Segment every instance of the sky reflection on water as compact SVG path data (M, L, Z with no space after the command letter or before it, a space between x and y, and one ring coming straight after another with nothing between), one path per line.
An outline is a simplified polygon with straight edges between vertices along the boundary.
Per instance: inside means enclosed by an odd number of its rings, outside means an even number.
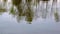
M46 18L48 19L44 19L38 18L35 22L34 20L32 24L27 24L24 20L20 23L17 23L16 19L12 17L11 16L11 15L6 14L8 13L4 13L4 14L0 16L0 34L2 33L3 34L60 34L60 23L56 23L53 19L49 18L50 19Z

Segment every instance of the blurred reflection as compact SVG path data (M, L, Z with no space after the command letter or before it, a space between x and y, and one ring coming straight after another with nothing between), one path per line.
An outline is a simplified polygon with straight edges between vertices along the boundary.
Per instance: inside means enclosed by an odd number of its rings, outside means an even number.
M22 2L22 0L19 0L15 1L17 0L12 0L12 5L10 9L10 12L9 13L13 15L13 16L17 18L16 19L19 23L21 19L22 21L22 17L23 19L25 16L25 20L29 23L27 24L31 24L32 20L33 22L34 15L34 11L33 11L31 6L32 6L32 0L25 0L25 3ZM50 0L42 0L43 1L41 5L42 5L43 5L43 6L42 7L43 9L41 10L44 10L40 12L42 12L42 18L46 18L48 14L47 15L48 11L48 1ZM59 20L59 16L57 12L55 12L54 15L56 22L60 21ZM3 7L3 9L0 5L0 14L4 12L6 12L6 8ZM34 0L34 1L33 5L34 3L38 4L36 6L38 5L40 1L40 0ZM8 2L6 1L8 0L4 0L4 3ZM43 7L44 6L46 7L46 8ZM15 8L14 7L16 7L16 11ZM6 4L5 3L5 5L6 5ZM43 4L46 4L44 5ZM36 8L37 8L38 7L36 7ZM41 8L40 7L40 9L41 9Z
M4 13L5 11L6 13L6 8L0 4L0 14Z
M33 24L31 22L27 22L27 24Z
M54 14L56 22L59 22L59 17L58 12L55 12Z
M28 22L32 22L33 18L33 13L30 8L26 10L26 19Z
M3 2L7 2L7 0L3 0Z
M6 9L0 9L0 15L2 15L5 11L6 13Z

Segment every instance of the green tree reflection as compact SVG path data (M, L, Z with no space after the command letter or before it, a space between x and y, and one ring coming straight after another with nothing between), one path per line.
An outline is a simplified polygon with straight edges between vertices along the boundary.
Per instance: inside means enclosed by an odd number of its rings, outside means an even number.
M54 14L56 22L59 22L59 16L58 12L55 12Z
M25 0L24 2L21 0L11 0L12 4L10 11L10 15L11 13L15 18L16 16L17 21L20 22L22 16L23 17L24 16L26 21L29 22L30 25L33 20L34 16L34 10L33 12L31 5L32 7L32 3L33 5L36 6L37 9L37 6L41 1L43 1L43 4L40 5L42 5L45 4L46 2L46 7L46 11L43 11L46 13L43 13L44 18L47 18L45 17L49 14L47 14L48 10L48 1L49 1L51 0L34 0L34 2L33 3L32 2L33 0ZM57 12L55 13L54 14L55 20L58 21L59 21L59 16ZM6 8L3 7L4 9L1 8L1 5L0 8L0 13L2 13L6 11ZM7 2L8 0L3 0L4 3L8 3ZM16 11L15 8L14 7L16 7ZM35 5L33 4L35 4L37 5ZM53 1L54 1L55 0L53 0ZM5 4L5 5L6 5L6 4ZM44 6L45 6L45 5L44 5Z
M6 8L4 8L1 4L0 6L0 14L4 14L2 13L6 12Z

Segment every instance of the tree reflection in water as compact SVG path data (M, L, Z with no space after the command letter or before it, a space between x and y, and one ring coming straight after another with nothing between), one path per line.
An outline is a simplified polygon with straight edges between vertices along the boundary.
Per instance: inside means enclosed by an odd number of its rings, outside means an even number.
M54 14L56 22L59 22L59 17L58 12L55 12Z
M11 4L12 3L12 6L11 5L10 14L14 15L14 17L16 17L17 21L20 22L21 19L22 19L23 15L25 17L25 20L30 23L29 24L31 24L32 21L33 21L33 18L34 18L34 11L32 10L32 6L36 3L36 4L39 4L40 1L43 1L43 4L45 4L46 3L46 11L45 12L43 11L44 13L42 13L42 16L44 16L46 18L48 14L47 14L48 11L47 10L48 10L48 2L49 0L34 0L34 2L32 3L33 0L26 0L24 2L22 0L18 0L16 1L16 0L12 0ZM56 13L54 13L55 20L58 22L59 21L59 16L57 12ZM2 13L5 12L6 7L5 9L2 9L0 5L0 13ZM8 0L4 0L4 3L6 3ZM14 7L16 7L16 11ZM36 5L37 6L37 5ZM45 5L44 5L45 6ZM4 7L3 7L4 8ZM36 7L37 8L37 7ZM44 10L44 9L43 9Z

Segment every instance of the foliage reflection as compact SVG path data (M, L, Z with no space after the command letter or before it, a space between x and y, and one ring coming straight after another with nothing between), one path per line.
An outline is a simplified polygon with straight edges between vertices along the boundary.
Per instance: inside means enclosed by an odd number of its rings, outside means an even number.
M14 17L16 17L17 21L20 22L22 16L23 17L24 16L26 21L29 22L30 25L33 20L34 17L34 11L32 10L32 7L33 5L31 5L36 3L36 4L39 4L39 2L41 2L41 0L34 0L34 3L32 3L33 0L26 0L24 2L22 0L17 0L17 1L16 0L11 0L12 1L12 5L10 10L10 14L14 15ZM42 11L42 18L46 18L48 14L47 13L48 13L48 1L50 1L50 0L42 0L43 1L43 4L40 5L46 4L46 9L45 9L46 11ZM56 13L54 13L54 16L57 23L59 21L59 16L57 12ZM1 7L1 5L0 5L0 13L2 13L6 11L6 8L3 7ZM7 2L7 0L3 0L4 3L6 3ZM16 7L16 9L14 7ZM53 4L53 3L52 4ZM36 5L37 6L37 5ZM44 5L45 6L45 5ZM36 7L37 8L37 7ZM44 8L44 7L43 7ZM44 10L44 9L43 9Z

